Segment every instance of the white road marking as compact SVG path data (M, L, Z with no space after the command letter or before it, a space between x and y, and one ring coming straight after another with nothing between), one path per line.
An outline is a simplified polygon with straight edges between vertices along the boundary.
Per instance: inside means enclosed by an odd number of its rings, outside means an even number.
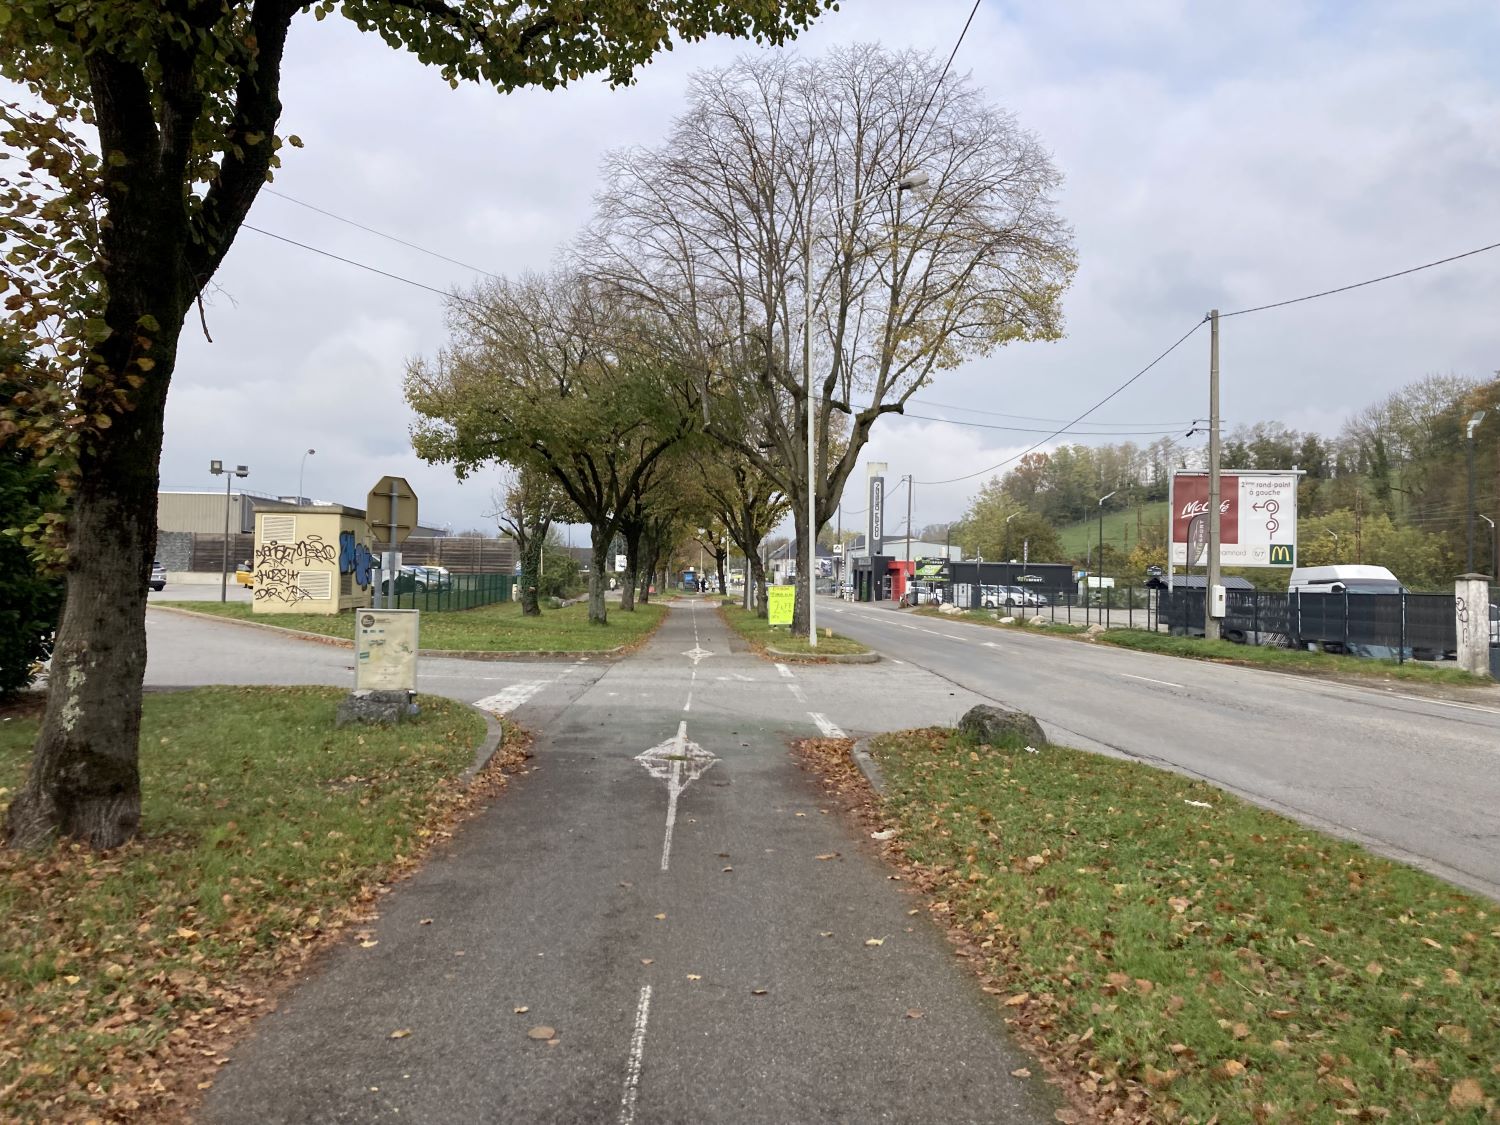
M789 667L783 663L777 663L776 667L780 675L784 678L790 679L793 678L793 674Z
M1175 688L1182 690L1186 690L1183 685L1167 681L1125 673L1117 673L1124 677L1158 684Z
M985 641L987 642L982 642L983 647L986 647L994 649L1000 649L1002 646L994 642Z
M809 715L825 737L842 739L848 737L845 733L828 719L826 715L809 711Z
M1500 714L1500 709L1485 707L1479 705L1399 693L1385 693L1383 698L1394 698L1455 708L1493 714Z
M951 640L964 642L970 639L961 635L943 634L939 634L939 635Z
M716 763L718 758L697 744L686 739L687 722L682 720L675 736L639 754L636 758L652 776L667 781L669 798L663 849L660 868L664 872L669 870L670 851L675 827L678 799L683 791Z
M647 984L641 988L627 1062L625 1085L621 1103L620 1125L632 1125L635 1119L637 1099L643 1061L644 1046L652 992L651 985Z
M807 700L802 688L794 682L786 685L794 696L799 702L806 703Z
M899 665L903 665L907 663L901 660L892 658L892 663Z
M684 705L683 710L685 713L690 711L692 698L690 693L687 700Z
M484 698L475 702L474 706L498 715L505 715L516 709L551 683L551 680L540 680L518 682L493 695Z

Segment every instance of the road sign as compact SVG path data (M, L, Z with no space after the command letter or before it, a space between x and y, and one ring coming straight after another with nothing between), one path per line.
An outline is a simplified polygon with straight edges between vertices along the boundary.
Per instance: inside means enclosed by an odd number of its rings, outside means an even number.
M366 500L366 521L379 546L388 548L394 543L403 542L416 526L418 514L418 498L405 478L386 475L371 488Z
M356 665L355 690L415 691L419 637L419 610L364 609L356 613Z
M795 586L787 585L768 586L767 595L768 625L773 626L783 625L790 626L793 620L795 601Z

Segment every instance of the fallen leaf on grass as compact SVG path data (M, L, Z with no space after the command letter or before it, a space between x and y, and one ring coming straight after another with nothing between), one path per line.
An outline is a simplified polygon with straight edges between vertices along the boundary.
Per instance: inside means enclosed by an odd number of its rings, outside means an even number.
M533 1040L542 1041L554 1039L557 1034L555 1029L549 1026L540 1025L532 1028L527 1033L529 1038Z
M1231 1059L1225 1061L1217 1071L1225 1077L1232 1078L1245 1073L1246 1067L1237 1060Z
M1200 808L1212 808L1212 803L1185 799L1184 803L1190 806Z
M1023 992L1010 997L1004 1002L1005 1006L1018 1007L1027 1003L1030 998L1030 992Z
M871 838L878 841L885 841L891 839L897 834L895 829L886 829L871 833Z
M1485 1097L1483 1088L1475 1078L1464 1078L1454 1083L1450 1091L1448 1102L1449 1107L1456 1110L1460 1110L1479 1107L1484 1104Z
M1031 1077L1031 1071L1027 1068L1023 1067L1014 1070L1010 1072L1013 1077L1023 1078L1027 1078Z
M1170 1086L1180 1074L1180 1070L1174 1069L1160 1070L1148 1064L1145 1068L1144 1075L1145 1084L1150 1088L1156 1090L1163 1090Z
M390 1033L389 1038L394 1039L402 1039L408 1037L413 1033L408 1029L398 1029Z

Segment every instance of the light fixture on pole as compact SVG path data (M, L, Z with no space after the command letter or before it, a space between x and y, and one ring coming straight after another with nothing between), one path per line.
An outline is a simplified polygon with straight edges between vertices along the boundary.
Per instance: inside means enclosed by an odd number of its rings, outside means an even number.
M226 467L221 460L214 459L210 464L210 472L214 475L224 475L226 482L226 495L221 572L221 602L227 602L227 581L229 554L229 534L232 479L236 477L245 478L249 473L248 466L240 465L231 470Z
M811 332L813 305L812 264L812 186L809 182L808 205L804 233L804 258L803 265L804 309L803 335L804 387L806 414L807 474L806 478L808 539L805 549L807 564L806 588L808 600L808 641L810 649L817 647L816 612L816 460L815 427L816 410L813 398ZM903 176L893 185L897 194L925 186L929 182L926 172L912 171ZM890 186L857 198L839 208L840 213L890 190Z
M1474 432L1486 417L1486 410L1478 410L1468 419L1466 427L1467 447L1467 573L1475 573L1475 521L1476 517L1474 447Z
M1500 531L1497 530L1495 521L1483 513L1479 513L1478 518L1483 519L1491 528L1492 543L1490 565L1492 579L1500 569Z
M1021 514L1023 510L1019 509L1004 518L1004 537L1005 541L1003 554L1005 559L1009 561L1012 559L1011 544L1009 536L1009 522Z
M1097 568L1101 577L1103 572L1103 504L1118 493L1118 489L1098 499L1099 527L1099 552L1100 556L1097 562Z
M307 457L316 453L316 449L308 448L302 456L299 471L299 479L296 503L300 506L303 504L303 484L305 472L305 466Z

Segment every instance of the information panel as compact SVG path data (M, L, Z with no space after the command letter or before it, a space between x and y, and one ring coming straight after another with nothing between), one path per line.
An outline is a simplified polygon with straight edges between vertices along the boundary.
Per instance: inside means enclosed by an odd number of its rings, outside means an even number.
M1244 470L1220 473L1220 563L1227 567L1292 567L1296 565L1297 523L1297 487L1301 471ZM1203 566L1207 563L1209 478L1206 472L1174 472L1170 492L1171 529L1170 562L1175 566Z
M356 611L356 665L355 690L415 691L419 642L419 610L362 609Z

